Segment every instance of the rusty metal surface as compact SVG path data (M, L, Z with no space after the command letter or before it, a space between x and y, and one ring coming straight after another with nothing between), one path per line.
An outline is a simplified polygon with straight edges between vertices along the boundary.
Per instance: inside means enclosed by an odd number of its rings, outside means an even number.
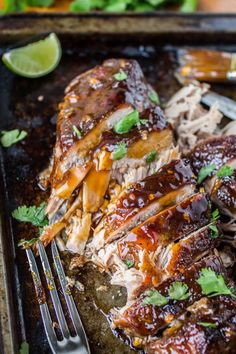
M0 64L0 97L1 101L0 120L0 129L18 128L27 130L29 134L27 139L7 149L2 149L1 160L2 173L1 190L1 216L3 224L0 247L0 267L4 267L1 291L0 302L1 315L0 320L3 333L0 342L4 341L4 354L18 353L19 344L25 339L30 343L31 354L45 354L50 353L43 330L25 254L17 248L17 243L20 238L34 237L36 230L28 225L20 224L10 219L11 211L21 204L38 204L47 197L37 186L37 175L47 164L54 145L57 104L62 99L65 86L76 75L111 57L137 58L149 81L158 90L162 103L169 98L179 87L174 77L176 45L186 46L186 44L203 45L202 37L209 47L220 48L214 44L224 44L224 50L235 51L236 25L236 16L228 16L228 25L224 22L227 17L212 17L208 24L208 15L204 20L204 28L196 24L196 16L192 16L185 20L180 16L167 17L173 26L166 41L167 27L161 28L160 21L164 21L161 16L146 16L146 33L140 29L140 17L131 16L133 33L126 18L117 15L120 25L117 32L130 34L125 36L112 34L116 22L112 23L110 16L28 16L14 16L2 19L0 23L0 50L4 51L7 45L12 45L16 39L23 39L30 35L35 35L42 31L56 30L62 42L63 54L61 63L54 72L43 78L32 80L14 76ZM99 273L93 266L89 265L79 272L68 272L85 286L85 292L75 291L75 296L94 354L126 354L134 352L113 335L105 315L114 304L118 306L125 303L125 294L121 288L109 286L109 278ZM232 90L232 86L217 85L213 89L236 100L236 90ZM192 30L195 35L192 40L185 34ZM214 35L213 24L220 24ZM64 263L68 265L68 256L64 254ZM108 286L106 290L97 290L102 285ZM77 26L83 22L83 29ZM100 22L102 29L96 27ZM225 34L234 33L234 37ZM208 34L207 27L211 28ZM179 32L174 30L180 28Z

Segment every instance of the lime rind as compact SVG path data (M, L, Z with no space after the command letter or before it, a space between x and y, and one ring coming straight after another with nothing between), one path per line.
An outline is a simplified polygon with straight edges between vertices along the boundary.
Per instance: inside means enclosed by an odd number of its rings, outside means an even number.
M7 66L9 70L21 76L29 78L37 78L45 75L51 72L56 68L60 61L62 53L60 42L58 38L55 33L51 33L49 36L44 39L37 42L32 43L20 48L14 49L4 54L2 58L3 63Z

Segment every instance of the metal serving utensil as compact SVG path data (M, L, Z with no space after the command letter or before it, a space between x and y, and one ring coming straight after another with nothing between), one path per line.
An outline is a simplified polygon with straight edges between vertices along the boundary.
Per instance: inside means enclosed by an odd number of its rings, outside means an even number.
M217 101L219 104L219 111L225 116L229 118L229 119L236 120L236 103L235 101L231 99L214 92L210 91L209 91L202 97L201 102L207 106L210 107Z
M38 250L50 294L62 337L62 340L59 340L54 330L53 323L49 310L40 276L34 255L31 249L26 249L28 259L33 280L35 288L46 335L53 354L91 354L86 334L72 296L68 289L68 285L57 247L56 242L53 240L51 244L51 249L56 271L59 278L62 290L74 329L76 334L73 337L70 333L56 287L51 269L45 249L41 241L38 241Z

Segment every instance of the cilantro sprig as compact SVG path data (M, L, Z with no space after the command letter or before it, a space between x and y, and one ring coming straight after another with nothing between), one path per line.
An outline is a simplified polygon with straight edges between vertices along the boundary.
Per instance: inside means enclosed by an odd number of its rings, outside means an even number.
M167 304L170 300L174 300L181 301L185 300L191 296L191 294L188 287L185 283L178 281L176 281L171 284L168 291L168 297L163 296L159 291L155 290L150 290L146 292L146 296L142 304L145 305L163 306Z
M15 210L12 213L12 217L19 221L31 223L32 225L40 227L43 227L48 225L48 220L45 214L45 209L46 205L43 201L38 207L34 206L30 206L28 207L24 205L19 207Z
M229 295L233 297L235 297L235 296L232 291L226 284L224 279L222 275L220 274L217 275L211 268L203 268L200 273L200 277L198 278L197 282L200 286L203 294L211 297L214 296L225 295Z
M0 135L1 133L0 141L3 147L9 147L24 139L27 135L27 132L23 130L21 131L18 129L13 129L15 130L5 131L1 131Z

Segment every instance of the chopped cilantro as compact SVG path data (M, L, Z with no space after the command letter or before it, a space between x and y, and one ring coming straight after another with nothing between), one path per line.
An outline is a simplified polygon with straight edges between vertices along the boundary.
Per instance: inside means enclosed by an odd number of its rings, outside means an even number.
M198 322L198 324L202 326L216 329L217 327L218 326L214 323L206 322Z
M127 148L125 143L123 142L120 143L116 145L116 149L113 151L112 156L112 160L119 160L123 158L126 154L127 152Z
M198 175L197 183L200 184L216 169L216 165L215 164L211 164L201 168Z
M152 164L153 160L154 162L157 156L157 152L155 151L151 151L153 152L150 152L146 158L146 162L150 164L151 162Z
M229 295L233 297L235 297L231 289L229 289L225 283L223 276L220 274L217 275L211 268L203 268L200 273L200 277L198 278L197 283L201 286L202 292L205 295L212 296L225 295Z
M128 76L127 75L121 68L120 71L114 75L114 77L117 81L121 81L126 80Z
M73 130L78 138L81 138L81 134L82 135L78 128L74 125L73 126Z
M218 172L216 173L217 177L221 178L225 177L229 177L233 175L234 171L232 167L228 165L224 165L226 166L222 166Z
M210 225L209 228L211 231L211 237L213 238L217 238L219 235L219 231L216 225Z
M127 260L122 261L127 265L128 268L132 268L134 265L135 264L134 261L126 259Z
M18 129L13 129L15 130L5 131L1 131L1 136L0 140L3 147L9 147L24 139L27 135L27 132L23 130L21 131Z
M212 219L213 221L217 221L220 217L219 209L215 209L212 213L212 215L211 213Z
M124 134L129 132L133 127L139 123L140 123L138 110L134 110L129 114L116 123L114 127L114 131L118 134Z
M146 292L146 296L147 295L142 304L145 305L163 306L167 304L168 303L168 299L162 295L156 290L150 290Z
M184 300L190 297L191 293L188 290L188 286L182 282L177 281L173 283L172 283L170 287L168 292L169 296L172 300Z
M149 99L154 103L156 104L160 104L160 102L158 94L153 90L149 92L148 95Z

